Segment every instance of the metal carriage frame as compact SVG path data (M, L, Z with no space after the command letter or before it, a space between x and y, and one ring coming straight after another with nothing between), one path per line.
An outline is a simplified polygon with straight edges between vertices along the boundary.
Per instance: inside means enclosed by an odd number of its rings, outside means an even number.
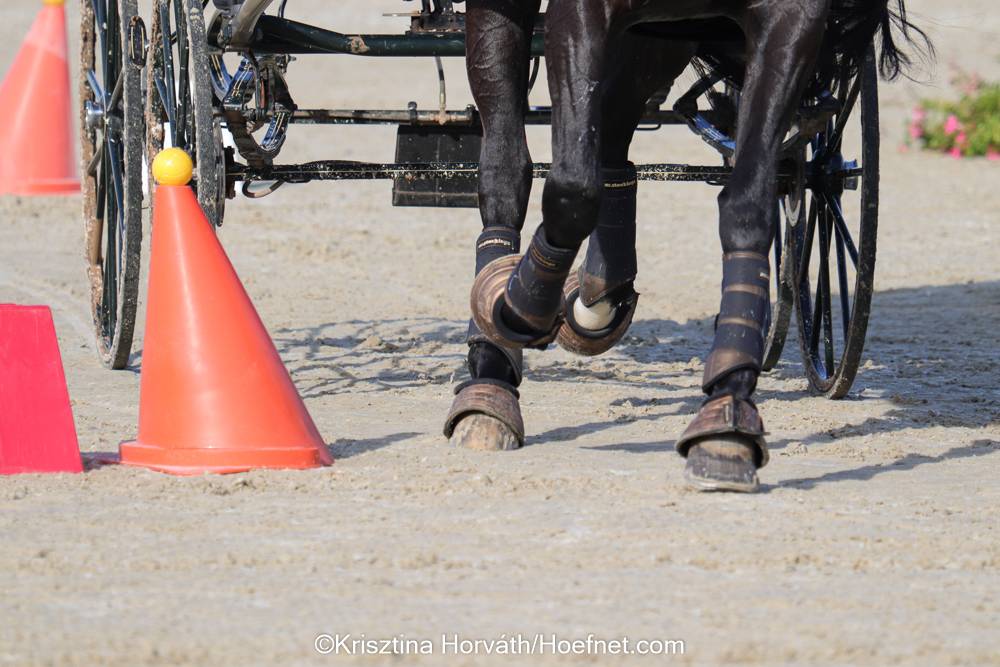
M137 307L143 207L152 203L142 184L150 157L167 145L186 149L195 161L194 187L209 219L221 225L226 199L236 196L238 183L247 197L262 197L284 184L318 180L385 179L394 181L394 205L474 206L480 121L476 108L447 109L441 57L464 57L464 17L450 0L421 0L405 33L384 35L347 34L286 19L285 0L217 0L209 18L209 0L154 0L149 16L139 15L138 0L82 0L81 109L80 113L88 266L95 327L103 363L114 369L128 365ZM813 390L835 399L846 395L856 375L865 341L873 288L878 210L879 150L877 73L873 48L860 71L817 97L803 101L784 146L779 181L780 201L775 202L774 281L764 366L769 370L778 363L793 316L797 326L805 373ZM437 59L441 88L439 108L386 110L297 108L284 78L289 65L298 54L338 54L356 57L423 57ZM719 153L722 165L650 164L637 166L639 180L726 183L735 149L734 130L739 90L713 71L702 67L697 82L669 109L662 109L666 96L652 98L642 122L646 129L685 125ZM291 125L381 124L398 126L397 162L375 163L329 160L299 164L275 164ZM860 122L860 144L850 156L843 145L848 124ZM541 18L532 42L535 74L545 50ZM525 120L530 124L550 124L550 108L532 107ZM860 196L857 218L849 220L842 202L848 196ZM663 29L662 37L691 38L692 25ZM241 64L229 71L224 55L237 54ZM534 164L535 178L547 175L548 164ZM223 131L235 145L224 146Z

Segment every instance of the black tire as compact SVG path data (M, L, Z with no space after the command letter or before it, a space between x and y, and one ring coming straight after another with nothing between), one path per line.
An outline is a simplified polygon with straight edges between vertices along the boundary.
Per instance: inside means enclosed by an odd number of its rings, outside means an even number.
M81 7L80 114L83 209L92 312L99 354L103 363L113 369L126 368L130 356L138 301L142 226L143 182L143 121L142 70L144 29L138 15L137 0L82 0Z
M225 159L220 124L214 109L209 54L202 0L154 0L150 31L147 76L147 152L153 157L165 147L183 148L190 155L194 163L192 186L207 217L216 225L222 225L225 202ZM151 191L156 188L150 174Z
M858 76L837 86L833 92L843 108L829 124L826 132L817 135L812 144L811 158L806 164L808 205L804 216L792 235L796 258L795 297L798 329L804 365L812 390L835 400L847 394L856 376L865 344L874 285L879 197L879 153L880 147L877 66L873 47L867 55ZM860 196L849 196L859 184ZM860 156L860 166L851 162L855 156ZM831 275L831 253L836 272Z

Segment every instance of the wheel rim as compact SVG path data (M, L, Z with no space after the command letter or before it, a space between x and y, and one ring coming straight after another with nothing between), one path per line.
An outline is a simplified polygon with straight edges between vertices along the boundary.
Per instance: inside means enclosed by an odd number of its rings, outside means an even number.
M873 286L878 207L879 139L878 135L877 82L874 54L869 53L859 75L850 81L842 82L834 93L842 109L812 141L807 169L808 186L802 216L793 234L797 266L795 272L796 308L803 359L811 386L817 391L836 399L846 395L855 377L864 345Z
M103 362L115 369L127 365L133 333L137 298L139 237L141 233L141 169L134 161L141 160L141 147L136 152L134 123L142 121L134 102L139 90L138 74L125 56L123 25L135 17L134 2L114 0L92 0L84 3L82 17L81 100L81 136L84 182L84 215L86 224L88 271L91 283L91 304L99 350Z

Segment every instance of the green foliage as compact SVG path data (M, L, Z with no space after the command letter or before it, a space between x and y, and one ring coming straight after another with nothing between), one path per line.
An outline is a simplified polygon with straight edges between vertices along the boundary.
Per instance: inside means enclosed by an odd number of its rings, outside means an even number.
M923 149L950 153L955 157L987 156L993 159L1000 159L1000 83L984 83L973 77L963 77L957 82L962 92L959 101L925 100L914 110L908 130L908 145L915 143Z

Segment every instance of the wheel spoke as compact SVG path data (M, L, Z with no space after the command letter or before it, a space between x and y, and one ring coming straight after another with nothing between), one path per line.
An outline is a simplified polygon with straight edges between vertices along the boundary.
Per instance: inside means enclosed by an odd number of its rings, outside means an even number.
M160 99L161 105L167 117L167 122L174 128L176 124L174 114L174 110L170 102L170 95L167 85L162 77L155 77L155 84L157 92Z
M159 7L161 26L161 44L163 63L163 87L157 86L162 97L165 92L164 104L173 133L172 140L176 141L176 130L177 126L176 117L175 83L174 72L173 52L171 42L171 22L168 4L163 3Z
M851 259L857 270L859 253L851 235L845 220L839 199L834 197L824 196L831 213L833 221L838 233L846 247L847 252Z
M98 221L106 221L106 209L107 193L108 177L106 151L106 142L103 140L97 154L101 155L99 167L100 174L98 181L96 203L97 204L95 216Z
M119 73L115 87L105 107L105 113L110 114L112 110L117 108L122 99L124 87L124 76Z
M101 87L94 70L89 70L86 75L86 79L89 87L90 87L96 102L100 102L103 108L105 108L107 99L105 95L104 91Z
M104 3L99 0L92 0L91 3L94 11L95 19L95 32L99 35L100 47L102 53L106 54L107 50L106 40L107 24L106 7Z
M117 297L118 277L116 251L119 210L117 196L110 180L113 180L112 170L113 158L109 158L104 167L105 180L104 189L105 212L104 226L105 239L103 269L104 300L103 304L103 322L105 329L105 336L113 338L117 313ZM106 153L110 154L110 146Z
M174 134L178 141L174 145L184 148L188 147L187 133L188 127L188 115L190 104L189 53L185 15L182 4L185 0L175 0L174 5L177 37L178 97L179 106L177 116L178 126Z
M829 265L830 237L830 223L828 209L824 208L819 221L819 235L820 257L819 277L817 290L822 293L822 322L826 371L828 376L834 371L834 357L832 323L831 292Z
M809 286L808 278L808 274L810 263L811 253L818 213L818 198L814 193L810 200L809 208L806 227L803 233L801 248L802 246L802 251L800 259L798 274L802 283L802 285L807 291Z
M813 302L809 332L809 347L810 353L814 360L818 360L819 341L822 324L822 292L818 287Z
M838 228L835 225L833 229L835 240L839 286L843 332L845 344L848 339L851 309L850 302L850 295L848 289L848 280L845 253L845 244L841 234Z
M91 4L94 12L96 25L99 26L106 25L106 14L104 4L98 0L91 0Z
M123 254L124 210L124 186L121 162L117 160L112 163L112 173L115 191L116 216L114 221L116 224L116 241L113 247L115 258L116 273L120 272ZM120 152L120 147L116 147L116 152Z
M835 152L840 150L843 138L843 134L859 96L860 90L860 76L856 76L852 81L851 88L846 99L841 102L841 112L837 114L835 125L829 135L827 142L827 146L828 150Z

